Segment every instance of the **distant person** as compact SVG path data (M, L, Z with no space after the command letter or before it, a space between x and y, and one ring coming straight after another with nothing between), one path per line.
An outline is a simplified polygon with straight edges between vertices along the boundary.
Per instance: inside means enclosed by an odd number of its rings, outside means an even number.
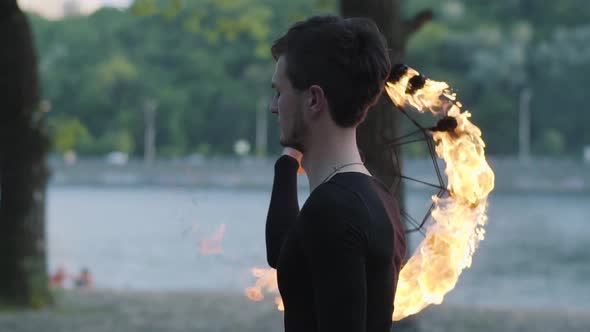
M81 272L79 276L75 278L75 282L74 283L76 288L91 288L93 285L93 281L90 273L88 269L84 268Z
M63 288L65 282L67 278L67 273L64 267L62 266L61 266L51 275L50 280L50 287L57 288Z
M375 104L382 92L391 67L386 44L374 22L363 18L344 19L334 16L322 16L297 23L273 45L271 51L277 63L271 86L277 91L270 110L279 117L280 143L285 148L282 156L276 161L273 187L266 224L267 259L270 266L277 269L278 284L284 305L284 324L286 332L387 332L391 330L397 280L405 253L405 235L396 198L382 182L370 174L363 162L356 142L356 127L364 121L370 107ZM297 190L297 171L301 164L307 175L311 193L300 211Z

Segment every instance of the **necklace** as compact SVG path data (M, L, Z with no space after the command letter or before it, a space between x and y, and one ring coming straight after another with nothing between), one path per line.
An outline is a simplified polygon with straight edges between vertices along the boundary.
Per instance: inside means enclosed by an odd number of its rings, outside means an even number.
M333 175L339 170L345 167L353 165L364 165L364 163L360 162L354 162L352 163L344 164L338 167L333 167L333 171L321 182L324 183Z

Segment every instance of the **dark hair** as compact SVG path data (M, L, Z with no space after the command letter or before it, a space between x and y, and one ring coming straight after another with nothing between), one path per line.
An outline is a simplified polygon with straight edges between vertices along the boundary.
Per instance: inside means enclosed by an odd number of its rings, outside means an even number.
M341 127L350 127L361 123L365 118L367 109L378 101L389 73L391 65L385 40L372 20L365 18L351 18L345 19L335 16L316 16L295 24L272 45L271 52L276 61L283 54L286 59L287 76L295 89L302 90L314 85L319 85L324 91L330 107L333 120Z

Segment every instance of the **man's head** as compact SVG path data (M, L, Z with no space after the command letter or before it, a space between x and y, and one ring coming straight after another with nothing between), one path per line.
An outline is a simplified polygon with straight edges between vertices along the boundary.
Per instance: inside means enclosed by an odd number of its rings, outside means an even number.
M371 20L362 18L343 19L335 16L319 16L294 24L285 35L278 39L271 48L273 56L277 61L275 73L273 77L273 87L278 91L272 104L272 111L279 114L281 129L281 145L292 147L304 152L308 143L310 131L314 130L314 124L323 122L322 130L326 130L326 121L339 128L355 128L364 120L368 108L376 102L382 91L391 67L386 44L377 27Z

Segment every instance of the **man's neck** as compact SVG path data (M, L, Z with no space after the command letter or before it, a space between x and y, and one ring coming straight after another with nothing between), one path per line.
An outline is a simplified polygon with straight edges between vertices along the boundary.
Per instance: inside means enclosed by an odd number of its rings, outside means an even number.
M340 172L348 172L355 171L370 174L364 166L358 164L346 166L334 172L335 169L347 164L354 163L361 163L362 161L358 149L356 141L356 134L354 130L347 130L334 135L324 135L320 138L317 138L304 153L302 161L302 165L306 172L309 182L310 192L333 175Z

